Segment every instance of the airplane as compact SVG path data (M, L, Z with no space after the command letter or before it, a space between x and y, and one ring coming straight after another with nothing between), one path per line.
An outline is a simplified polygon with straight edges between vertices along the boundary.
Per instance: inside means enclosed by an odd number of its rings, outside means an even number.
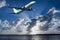
M12 14L18 14L24 11L31 11L34 10L30 7L37 2L36 1L33 1L29 3L23 7L20 8L16 7L12 7L8 6L9 8L13 8L13 12L15 13Z

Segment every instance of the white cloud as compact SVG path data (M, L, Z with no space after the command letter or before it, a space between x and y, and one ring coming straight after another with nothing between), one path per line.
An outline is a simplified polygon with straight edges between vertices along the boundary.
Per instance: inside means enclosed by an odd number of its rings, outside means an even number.
M50 13L52 11L57 10L55 9L57 8L53 7L50 9L49 10L47 13Z
M39 29L39 27L42 27L43 29L44 25L48 25L46 23L49 21L42 21L44 22L37 21L35 26L32 27L30 34L60 34L60 30L59 32L57 28L60 26L60 19L53 17L52 16L51 22L48 23L50 23L48 27L49 27L48 30L44 31ZM48 13L52 11L54 17L55 13L57 13L59 12L60 14L60 10L56 10L56 8L54 7L47 12ZM58 15L55 17L60 17Z
M19 18L18 20L12 22L12 24L9 24L11 23L7 20L4 21L0 20L0 34L27 34L28 30L27 32L27 26L28 28L29 24L27 25L25 24L29 21L27 20L30 20L28 16L27 18L25 15L25 18ZM26 18L27 21L25 21L25 19Z
M60 10L54 10L53 13L60 12Z
M40 20L37 20L36 23L37 24L33 26L31 30L30 34L40 34L42 30L40 30L40 27L44 27L44 25L48 22L46 21L40 22Z
M52 10L53 13L60 12L60 10L56 10L56 9L57 8L53 7L50 9L49 10L47 13L51 12Z
M17 21L13 21L13 23L11 25L8 20L2 21L1 19L0 22L0 34L28 34L26 33L33 34L46 34L44 33L48 34L52 33L50 34L55 33L60 33L60 31L57 30L58 26L60 26L60 19L58 19L54 17L52 17L51 21L48 23L48 20L47 21L45 20L41 22L42 21L38 20L36 21L36 25L32 26L31 30L30 28L31 32L27 31L27 29L30 24L24 25L28 22L31 22L31 20L28 15L24 15L23 18L19 18ZM46 31L44 31L39 28L42 28L46 26L47 24L49 24L48 28L49 27ZM54 12L53 16L55 15L56 11L54 8L55 12L53 11ZM35 18L38 19L38 18L39 17ZM58 12L60 12L59 10ZM57 17L59 17L58 15ZM50 11L49 10L49 12L50 12Z
M0 2L0 8L2 8L2 7L6 6L6 2L7 1L3 0Z

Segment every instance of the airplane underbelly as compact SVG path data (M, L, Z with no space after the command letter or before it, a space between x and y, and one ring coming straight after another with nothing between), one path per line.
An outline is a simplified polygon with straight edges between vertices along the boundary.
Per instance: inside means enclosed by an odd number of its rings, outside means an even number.
M22 11L21 9L17 9L13 8L14 13L16 13L16 14Z

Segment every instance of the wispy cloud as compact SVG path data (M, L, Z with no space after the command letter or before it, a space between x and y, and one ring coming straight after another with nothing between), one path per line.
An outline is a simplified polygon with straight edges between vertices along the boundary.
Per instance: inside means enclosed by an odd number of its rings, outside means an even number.
M5 5L6 7L6 0L2 0L1 2L0 0L0 8L4 7Z

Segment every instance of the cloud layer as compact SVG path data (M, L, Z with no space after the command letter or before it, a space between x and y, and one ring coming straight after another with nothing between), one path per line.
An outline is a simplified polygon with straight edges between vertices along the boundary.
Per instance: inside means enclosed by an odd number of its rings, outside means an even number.
M14 21L11 23L10 24L8 20L2 21L1 19L0 22L0 34L60 34L60 11L58 9L57 11L55 7L51 8L46 14L47 15L42 16L41 14L38 18L34 19L30 19L29 16L25 16L27 15L23 16L26 18L20 18L15 21Z

